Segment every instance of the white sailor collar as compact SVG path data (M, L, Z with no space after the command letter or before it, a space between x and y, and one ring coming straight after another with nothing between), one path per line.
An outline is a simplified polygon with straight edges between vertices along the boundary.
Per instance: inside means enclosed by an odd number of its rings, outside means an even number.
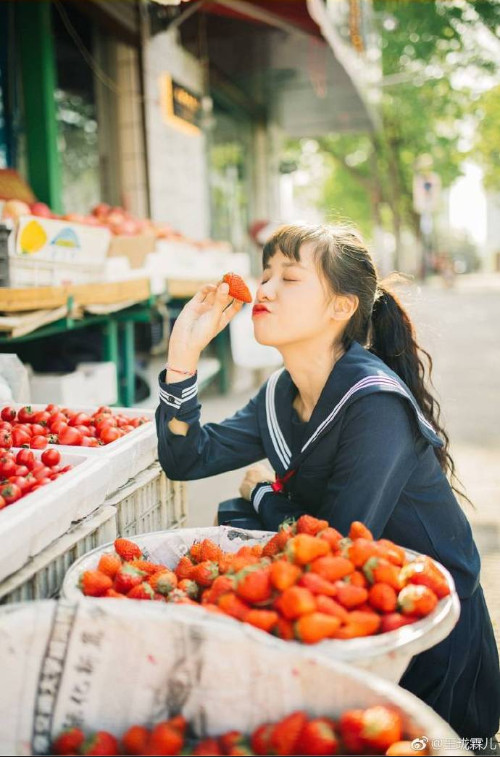
M321 437L326 434L348 406L361 397L374 392L385 391L398 394L409 401L422 434L434 447L443 447L443 442L423 414L411 392L403 381L379 358L368 351L357 342L353 342L335 365L323 389L310 419L307 424L301 451L301 457L309 452ZM289 469L292 456L290 447L292 436L291 424L292 412L292 404L297 390L288 371L282 368L273 373L265 387L265 403L262 409L262 419L267 427L275 456L280 464L280 473Z

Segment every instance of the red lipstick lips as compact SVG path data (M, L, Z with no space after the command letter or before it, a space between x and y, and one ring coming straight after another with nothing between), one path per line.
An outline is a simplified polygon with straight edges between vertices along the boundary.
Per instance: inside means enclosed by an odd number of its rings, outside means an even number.
M268 313L270 312L266 306L261 304L255 304L252 310L252 315L255 315L263 313Z

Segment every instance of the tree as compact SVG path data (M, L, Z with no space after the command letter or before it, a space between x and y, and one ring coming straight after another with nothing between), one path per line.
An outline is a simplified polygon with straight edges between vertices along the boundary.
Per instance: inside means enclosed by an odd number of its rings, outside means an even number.
M500 128L500 85L489 90L482 95L477 105L479 121L473 147L470 153L482 165L484 172L484 187L493 191L500 191L500 152L499 148Z
M461 173L461 165L465 156L463 145L463 119L477 117L470 103L474 101L477 77L492 76L496 67L495 55L491 48L484 44L485 36L497 31L500 24L500 4L494 0L478 0L473 6L465 0L429 0L425 2L410 0L374 0L373 5L382 54L382 81L380 109L382 127L377 133L361 134L334 134L318 139L320 148L351 181L345 181L345 205L360 210L359 192L364 194L373 224L381 225L388 218L396 240L396 266L402 229L406 226L419 234L418 217L412 208L412 188L415 160L423 153L431 153L444 187L449 186ZM331 195L333 177L325 182L324 200Z

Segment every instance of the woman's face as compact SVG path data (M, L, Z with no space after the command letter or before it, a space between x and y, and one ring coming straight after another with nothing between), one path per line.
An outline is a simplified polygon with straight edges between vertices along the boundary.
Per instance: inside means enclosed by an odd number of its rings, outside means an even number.
M264 270L257 292L252 314L255 338L259 343L277 347L308 340L328 331L332 332L332 320L330 307L331 297L328 298L325 286L320 279L314 258L312 244L304 244L300 250L300 261L290 260L278 249L270 259Z

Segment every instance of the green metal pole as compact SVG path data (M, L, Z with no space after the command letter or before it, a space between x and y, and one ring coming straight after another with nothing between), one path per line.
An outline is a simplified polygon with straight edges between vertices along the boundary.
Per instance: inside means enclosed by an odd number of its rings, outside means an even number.
M62 196L61 175L57 143L58 135L54 94L56 87L56 73L55 56L51 23L51 3L45 0L25 0L16 4L18 36L19 40L27 151L29 182L37 198L47 203L55 212L62 212Z
M118 332L118 325L116 321L111 318L104 325L102 330L103 342L103 360L114 362L116 367L117 383L117 392L118 404L121 405L120 365L119 355Z
M124 407L133 407L135 400L135 343L134 339L135 335L134 323L131 319L120 324L120 349L122 361L122 374L120 377L120 395Z

